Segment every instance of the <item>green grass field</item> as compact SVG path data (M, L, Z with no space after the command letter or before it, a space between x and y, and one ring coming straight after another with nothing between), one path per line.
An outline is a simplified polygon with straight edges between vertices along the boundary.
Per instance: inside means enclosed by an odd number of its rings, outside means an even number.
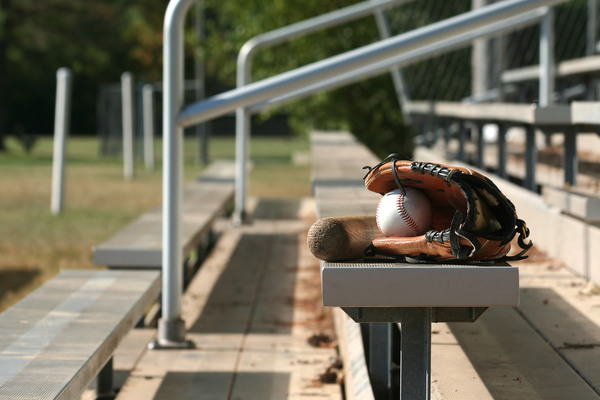
M135 179L128 181L123 178L123 168L120 159L99 157L99 140L89 137L71 137L68 141L65 183L64 212L56 217L50 211L52 160L52 138L40 138L31 154L25 154L17 143L8 139L9 153L0 154L0 183L2 190L0 197L0 312L63 268L94 268L91 259L91 248L104 240L144 212L161 204L162 188L162 170L160 140L156 144L157 165L154 171L146 171L141 160L137 162ZM253 138L251 144L251 158L254 164L249 184L250 195L261 197L299 197L311 195L309 165L293 163L294 154L308 153L309 145L307 139L265 138ZM214 138L209 142L209 159L234 159L235 150L233 138ZM192 139L187 139L185 145L185 181L193 180L203 168L196 161L197 143Z

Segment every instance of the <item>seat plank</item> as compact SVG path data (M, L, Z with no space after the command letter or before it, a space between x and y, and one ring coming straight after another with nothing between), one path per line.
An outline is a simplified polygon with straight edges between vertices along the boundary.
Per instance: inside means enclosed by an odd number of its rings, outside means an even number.
M321 269L323 304L327 306L350 307L469 307L514 306L519 304L519 268L503 265L495 266L422 264L414 265L403 263L339 263L321 262Z
M160 273L156 271L126 271L64 270L0 316L0 398L73 399L80 395L111 357L114 350L123 337L129 332L160 293Z
M372 166L379 162L376 156L350 134L345 132L316 132L311 135L311 145L313 161L313 171L312 178L313 186L335 186L351 184L363 184L362 177L365 174L361 167L368 166Z
M213 223L220 215L224 213L229 203L233 200L234 188L232 177L232 166L228 163L218 163L216 167L212 167L196 182L186 185L184 192L182 210L182 251L185 257L197 247L203 237L209 233ZM93 249L93 262L97 265L105 265L111 268L161 268L162 262L162 209L158 207L143 215L110 238Z

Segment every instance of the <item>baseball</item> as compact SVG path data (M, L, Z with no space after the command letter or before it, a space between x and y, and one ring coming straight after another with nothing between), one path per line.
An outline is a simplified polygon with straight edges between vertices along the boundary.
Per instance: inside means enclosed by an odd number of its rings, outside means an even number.
M381 198L377 208L376 217L377 224L382 233L386 236L395 236L404 237L421 235L428 231L432 223L432 212L431 205L428 198L419 190L410 187L406 187L404 196L400 188L387 193Z

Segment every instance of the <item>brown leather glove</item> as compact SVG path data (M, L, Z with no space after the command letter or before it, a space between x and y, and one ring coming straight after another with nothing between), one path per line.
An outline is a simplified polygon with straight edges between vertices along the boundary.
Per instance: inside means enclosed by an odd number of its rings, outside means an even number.
M423 162L414 162L400 159L398 155L392 154L375 167L370 168L364 179L366 188L371 191L382 194L398 188L411 187L421 190L429 199L432 207L432 226L424 235L412 237L386 237L374 239L367 253L405 257L408 262L486 261L516 260L524 258L523 254L532 246L531 242L525 243L523 239L529 237L529 231L524 221L517 218L515 207L503 194L491 180L479 173L470 169ZM512 240L519 233L518 244L523 250L515 256L507 257Z

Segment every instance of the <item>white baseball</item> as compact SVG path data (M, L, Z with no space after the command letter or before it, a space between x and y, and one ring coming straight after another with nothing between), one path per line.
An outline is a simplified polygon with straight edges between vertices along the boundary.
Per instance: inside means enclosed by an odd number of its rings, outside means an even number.
M400 188L387 193L380 199L376 214L376 221L379 228L385 236L398 236L402 237L422 235L429 230L432 222L432 208L429 200L420 190L408 187L404 188L406 194L404 196Z

